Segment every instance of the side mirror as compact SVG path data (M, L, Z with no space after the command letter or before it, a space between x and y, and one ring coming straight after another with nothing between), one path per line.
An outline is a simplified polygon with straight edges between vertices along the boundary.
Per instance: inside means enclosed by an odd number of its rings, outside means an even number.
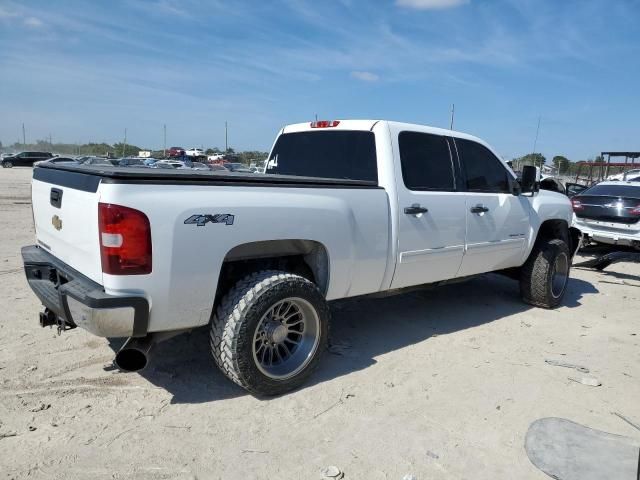
M521 189L521 193L524 194L530 193L532 195L539 191L540 174L540 170L536 167L532 166L524 166L522 170L522 175L520 181Z
M570 198L580 193L588 188L586 186L575 183L567 183L566 186L567 196Z

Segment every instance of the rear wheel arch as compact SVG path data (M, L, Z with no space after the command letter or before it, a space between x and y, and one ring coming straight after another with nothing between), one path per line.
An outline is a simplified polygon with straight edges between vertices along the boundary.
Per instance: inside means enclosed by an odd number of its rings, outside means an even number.
M328 251L324 244L313 240L299 239L283 239L281 240L273 240L250 242L233 247L225 256L219 275L216 294L216 301L223 295L241 278L256 271L271 269L275 269L300 275L314 283L325 296L328 290L330 276L329 257Z

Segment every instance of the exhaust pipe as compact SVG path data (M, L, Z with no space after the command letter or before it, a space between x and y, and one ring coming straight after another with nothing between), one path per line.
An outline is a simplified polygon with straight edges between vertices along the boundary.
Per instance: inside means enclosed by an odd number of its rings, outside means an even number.
M137 338L133 337L128 339L122 347L116 354L114 362L119 369L125 372L136 372L144 369L148 364L150 359L150 355L156 342L153 339L153 335L146 335L148 336Z
M116 354L114 361L115 365L121 370L125 372L135 372L140 371L147 367L150 361L152 352L156 344L157 344L182 333L186 330L179 330L175 331L151 333L143 337L130 337Z

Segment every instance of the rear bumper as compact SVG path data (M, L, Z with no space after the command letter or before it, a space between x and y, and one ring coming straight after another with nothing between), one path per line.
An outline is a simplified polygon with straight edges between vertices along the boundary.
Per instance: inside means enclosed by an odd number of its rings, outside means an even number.
M21 249L26 276L29 285L43 305L68 324L80 327L98 336L107 337L137 337L146 335L149 321L149 303L143 296L117 296L105 294L103 287L81 274L38 246L28 246Z
M637 229L637 224L625 225L610 224L603 222L601 224L597 223L587 222L579 218L574 221L574 226L580 230L585 235L598 242L617 245L637 245L640 241L640 233Z

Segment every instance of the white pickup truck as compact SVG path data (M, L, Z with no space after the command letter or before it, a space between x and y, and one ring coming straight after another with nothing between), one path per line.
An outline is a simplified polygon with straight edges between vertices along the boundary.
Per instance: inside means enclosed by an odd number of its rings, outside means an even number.
M265 175L114 167L42 165L34 169L32 191L37 245L22 248L27 281L46 308L39 316L42 326L57 325L60 331L78 326L102 337L131 337L116 356L116 365L131 372L145 367L154 344L170 336L210 324L210 347L216 363L229 378L256 395L277 395L301 385L314 370L327 344L331 300L440 283L498 270L519 280L523 301L549 309L560 305L569 277L571 259L579 241L579 231L571 228L572 210L567 196L538 189L535 167L526 168L520 181L488 144L470 135L431 127L387 121L348 120L313 122L286 126L279 132L267 162Z

